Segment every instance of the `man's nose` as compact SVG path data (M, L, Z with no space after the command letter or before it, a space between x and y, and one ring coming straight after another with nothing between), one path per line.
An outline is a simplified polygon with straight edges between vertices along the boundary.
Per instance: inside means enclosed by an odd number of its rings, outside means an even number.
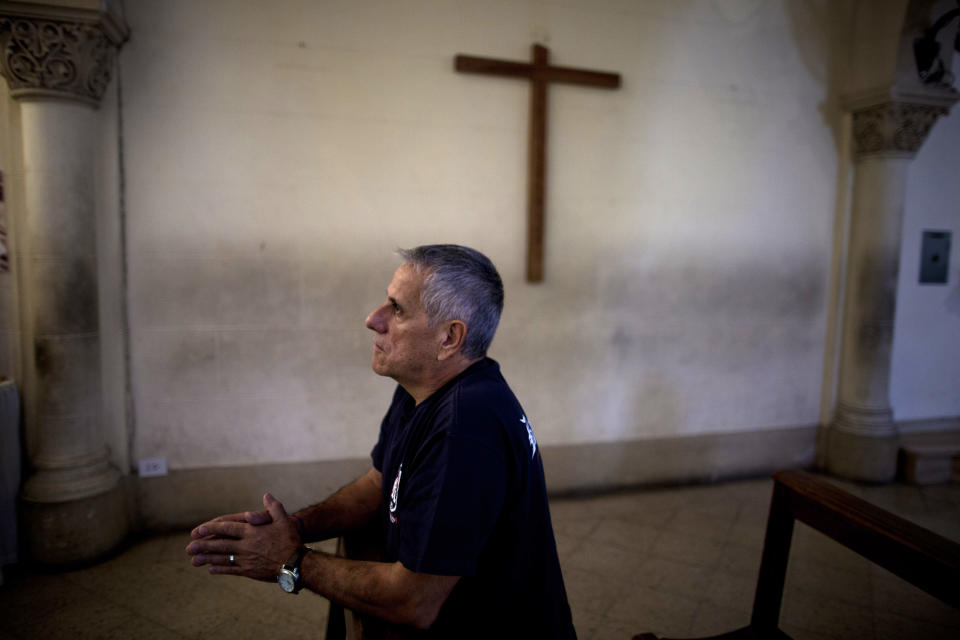
M378 333L383 333L386 329L383 313L382 313L386 305L383 305L372 311L367 317L365 321L365 326L370 329Z

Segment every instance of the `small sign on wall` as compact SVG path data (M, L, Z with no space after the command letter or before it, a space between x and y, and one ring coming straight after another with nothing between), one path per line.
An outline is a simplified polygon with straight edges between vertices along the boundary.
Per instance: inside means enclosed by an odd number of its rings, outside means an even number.
M924 284L946 284L948 275L951 235L950 231L935 231L929 230L923 232L920 273L919 283Z
M9 273L9 257L7 233L7 222L5 206L3 179L3 174L0 170L0 273Z

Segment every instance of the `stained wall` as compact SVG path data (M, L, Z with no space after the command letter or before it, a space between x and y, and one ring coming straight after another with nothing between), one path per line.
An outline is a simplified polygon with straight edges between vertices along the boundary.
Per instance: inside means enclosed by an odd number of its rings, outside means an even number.
M506 282L506 310L490 355L498 359L545 445L575 445L813 426L819 420L834 247L842 144L839 102L852 13L849 2L438 1L362 2L125 1L132 37L121 53L121 68L133 458L164 455L172 469L343 459L367 456L394 384L370 373L371 336L362 319L381 300L396 263L395 247L434 242L468 243L491 256ZM529 90L523 81L455 74L454 53L525 60L534 41L551 47L554 64L619 71L624 85L617 92L567 86L551 87L545 283L523 281L526 130ZM956 374L956 366L937 350L955 315L940 309L902 324L910 337L898 337L898 366L921 357L931 377ZM893 390L900 418L957 414L951 394L919 390L898 370ZM950 139L925 162L948 166L957 138L956 117L939 125ZM911 194L939 191L948 171L912 173ZM944 203L940 219L957 220Z

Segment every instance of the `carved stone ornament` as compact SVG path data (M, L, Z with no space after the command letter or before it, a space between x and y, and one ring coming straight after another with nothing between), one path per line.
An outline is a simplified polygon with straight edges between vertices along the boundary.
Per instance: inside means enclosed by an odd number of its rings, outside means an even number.
M948 113L948 109L942 106L893 102L889 102L854 112L853 125L853 134L857 156L877 154L899 154L912 155L918 150L938 117Z
M44 19L0 16L0 72L7 79L12 97L19 98L29 96L54 96L78 99L97 106L109 82L113 66L114 46L102 29L94 24Z

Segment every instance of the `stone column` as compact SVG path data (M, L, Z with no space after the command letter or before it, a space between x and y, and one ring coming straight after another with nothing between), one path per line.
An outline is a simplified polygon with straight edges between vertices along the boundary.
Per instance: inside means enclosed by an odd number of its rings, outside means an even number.
M827 434L826 465L830 472L851 479L875 482L893 481L896 472L898 436L889 397L890 368L900 251L900 238L908 169L911 161L938 117L946 113L956 97L949 92L943 96L911 96L910 100L899 99L888 93L879 100L865 100L852 104L855 159L850 236L845 296L837 410Z
M101 556L117 546L128 533L127 514L119 473L109 462L101 424L101 386L95 203L95 171L99 141L97 107L111 76L115 51L127 35L122 23L100 10L98 1L89 9L76 8L86 3L73 1L62 7L24 3L0 3L0 70L19 105L22 125L24 209L18 215L17 238L20 270L25 416L32 473L23 486L24 540L31 556L42 564L78 564Z

